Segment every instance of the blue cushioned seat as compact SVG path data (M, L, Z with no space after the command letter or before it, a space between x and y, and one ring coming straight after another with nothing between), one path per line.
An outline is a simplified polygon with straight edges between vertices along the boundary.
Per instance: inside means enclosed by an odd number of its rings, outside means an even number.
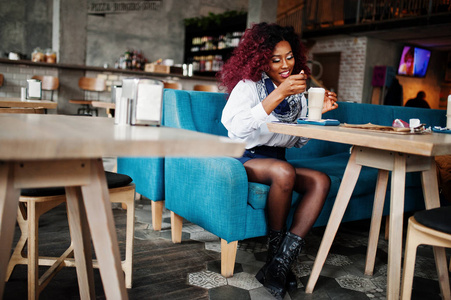
M117 168L118 172L128 175L133 178L137 193L145 197L151 201L152 226L154 230L161 230L162 224L162 217L165 197L164 168L164 158L160 157L117 157ZM165 125L165 108L163 104L162 125Z

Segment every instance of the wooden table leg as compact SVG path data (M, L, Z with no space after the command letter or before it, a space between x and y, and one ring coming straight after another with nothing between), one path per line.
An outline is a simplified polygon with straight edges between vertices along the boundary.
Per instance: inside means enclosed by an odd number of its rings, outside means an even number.
M88 225L80 187L66 187L67 208L70 233L73 245L75 262L79 286L80 298L83 299L96 299L95 290L92 261L91 238Z
M38 217L36 214L36 203L33 201L27 205L27 219L28 217L27 227L28 239L27 244L28 266L28 299L30 300L39 299L39 266L38 261L39 257L38 246Z
M6 272L10 257L17 213L18 203L20 195L20 189L14 188L13 169L13 163L8 163L0 162L0 299L2 298L4 290Z
M374 268L378 242L380 231L382 217L385 199L387 185L388 183L389 171L380 169L378 172L378 175L374 200L373 209L371 220L370 231L368 243L366 260L365 269L365 275L373 275Z
M394 165L392 173L391 185L390 208L390 219L389 242L388 255L387 278L387 300L392 300L399 299L401 271L402 241L404 204L405 192L406 166L406 155L401 153L396 153L394 159Z
M422 174L422 185L425 204L426 209L436 208L440 206L439 195L439 190L436 169L436 164L434 159L431 159L430 166L429 170L422 171L421 176Z
M106 179L101 159L91 160L91 165L90 184L81 187L87 217L94 247L96 254L105 293L107 299L128 299L125 283L124 275L121 266L121 261L116 232Z
M335 236L344 214L357 181L361 170L361 165L356 164L356 152L354 147L352 152L345 171L330 217L315 260L306 288L306 293L312 293L321 271Z

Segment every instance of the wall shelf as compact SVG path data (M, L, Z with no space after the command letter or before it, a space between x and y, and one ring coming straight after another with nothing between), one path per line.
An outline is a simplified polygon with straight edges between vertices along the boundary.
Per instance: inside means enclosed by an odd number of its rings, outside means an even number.
M240 39L246 28L247 22L247 15L243 14L226 19L220 24L215 24L206 28L190 25L185 27L185 40L184 63L193 65L193 74L200 76L214 76L217 72L221 70L223 64L230 56L238 44Z

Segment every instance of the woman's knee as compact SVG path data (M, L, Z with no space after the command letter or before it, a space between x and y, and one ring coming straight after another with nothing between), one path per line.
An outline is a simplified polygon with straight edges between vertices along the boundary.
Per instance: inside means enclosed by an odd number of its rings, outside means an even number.
M318 182L319 180L320 184L325 186L330 187L331 183L330 177L326 174L321 172L319 176Z
M292 190L295 183L296 177L296 171L294 167L288 163L284 162L280 161L282 162L276 164L272 169L273 179L273 183L278 185L286 189Z
M330 188L331 181L328 175L322 172L314 170L302 169L303 170L298 170L299 175L301 175L299 179L299 183L301 188L301 192L316 191L318 192L325 191L327 194Z
M317 174L315 174L314 179L315 187L318 189L323 190L327 193L329 190L331 185L331 181L329 176L326 174L321 172L317 172Z

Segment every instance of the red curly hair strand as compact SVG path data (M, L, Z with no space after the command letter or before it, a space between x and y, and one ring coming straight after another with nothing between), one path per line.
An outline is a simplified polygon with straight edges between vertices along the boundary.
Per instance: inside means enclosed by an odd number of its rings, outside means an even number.
M284 27L274 24L262 23L255 24L250 28L246 30L238 46L233 52L231 57L227 60L222 69L217 75L221 87L225 87L229 94L239 81L246 79L257 81L261 79L261 73L269 71L269 63L276 45L281 41L288 41L291 47L293 55L295 59L295 64L292 73L295 74L303 70L305 74L310 75L310 70L307 66L306 50L301 42L300 38L294 31L293 27Z

